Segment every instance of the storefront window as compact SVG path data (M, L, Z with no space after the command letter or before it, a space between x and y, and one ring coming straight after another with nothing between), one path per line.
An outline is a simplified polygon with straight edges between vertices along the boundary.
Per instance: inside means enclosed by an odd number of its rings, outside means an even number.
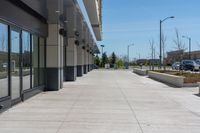
M38 37L36 35L32 35L32 87L38 87L39 83L39 50L38 41Z
M31 58L30 48L31 44L30 46L30 33L23 31L22 34L22 60L23 64L22 69L23 87L23 90L26 90L31 88L31 83L30 85L31 78L30 80L31 76L31 70L30 72L31 68L30 70L31 66L31 60L30 56Z
M5 97L9 95L8 92L8 26L1 23L0 24L0 98Z
M11 74L11 96L12 100L16 99L20 97L20 72L21 68L20 64L21 66L20 57L20 31L16 29L13 28L10 32L11 32L10 40L11 44L10 42L11 51L10 54Z
M39 42L39 46L40 50L39 48L40 54L39 53L40 58L38 59L40 59L39 63L40 61L39 66L39 76L40 74L39 79L39 85L44 85L45 83L45 39L44 38L40 38Z

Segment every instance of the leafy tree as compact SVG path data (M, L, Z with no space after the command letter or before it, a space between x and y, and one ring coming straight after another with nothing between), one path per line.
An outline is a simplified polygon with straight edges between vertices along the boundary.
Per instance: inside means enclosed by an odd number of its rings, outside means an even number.
M102 59L101 66L104 67L106 63L107 65L108 62L108 57L106 53L106 52L102 54Z
M118 59L116 63L118 68L124 68L124 61L121 59L119 59L119 61Z
M114 52L112 54L112 59L111 63L114 64L116 63L116 56Z
M94 63L98 66L100 66L100 59L98 55L96 55L94 61Z
M117 58L114 52L113 52L111 56L110 61L111 67L114 67L114 64L116 64L116 60Z

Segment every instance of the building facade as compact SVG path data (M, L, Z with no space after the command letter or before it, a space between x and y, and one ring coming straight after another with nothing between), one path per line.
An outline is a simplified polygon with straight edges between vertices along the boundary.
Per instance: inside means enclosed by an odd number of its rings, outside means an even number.
M147 65L151 64L158 65L159 63L159 59L138 59L137 61L136 59L136 64L139 65Z
M171 65L172 64L175 62L183 60L185 60L189 59L189 53L190 52L184 52L184 50L180 50L176 51L171 51L167 53L167 58L165 59L167 64ZM192 55L190 55L192 60L195 60L200 59L200 51L192 51L190 54Z
M85 18L81 10L77 0L1 0L0 3L0 112L43 91L57 91L63 87L63 82L68 81L75 81L77 76L81 77L93 69L93 60L94 54L99 52L96 42L101 40L102 25L101 16L101 0L83 0L88 15L91 22L90 24L86 23ZM92 30L89 27L91 24ZM92 34L94 31L94 37Z

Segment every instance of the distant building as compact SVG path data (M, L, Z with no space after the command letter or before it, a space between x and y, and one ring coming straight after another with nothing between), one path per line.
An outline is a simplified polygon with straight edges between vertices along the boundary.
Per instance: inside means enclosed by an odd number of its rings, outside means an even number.
M200 51L192 51L191 54L191 59L196 60L196 59L200 59ZM188 58L189 57L189 53L188 52L186 53L185 54L186 57L184 58Z
M149 64L153 64L158 65L160 61L159 59L149 59Z
M144 65L148 64L147 65L155 63L153 64L156 64L154 65L159 64L159 59L139 59L135 62L139 65L142 65L140 64Z
M140 64L144 65L148 63L148 59L139 59L136 61L138 65L142 65Z
M167 65L168 64L173 64L173 62L180 61L182 58L184 54L184 50L175 50L177 51L173 51L167 52L167 58L165 60Z
M189 52L184 52L184 50L176 50L178 51L173 51L167 52L167 58L165 60L167 64L173 64L173 62L180 61L184 59L189 59ZM191 59L193 60L200 59L200 51L192 51L191 54Z

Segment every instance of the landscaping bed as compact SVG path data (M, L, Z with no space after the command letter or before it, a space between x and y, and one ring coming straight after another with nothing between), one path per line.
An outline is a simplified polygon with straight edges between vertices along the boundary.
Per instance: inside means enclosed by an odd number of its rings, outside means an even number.
M158 81L174 86L179 87L183 87L184 85L184 77L182 76L178 76L169 74L162 72L163 73L156 71L149 71L148 74L149 78L151 78Z
M184 80L185 85L186 84L191 83L195 83L200 82L200 73L185 72L179 71L165 70L167 71L161 70L157 70L159 71L154 71L156 72L168 74L176 76L181 76L185 77Z

